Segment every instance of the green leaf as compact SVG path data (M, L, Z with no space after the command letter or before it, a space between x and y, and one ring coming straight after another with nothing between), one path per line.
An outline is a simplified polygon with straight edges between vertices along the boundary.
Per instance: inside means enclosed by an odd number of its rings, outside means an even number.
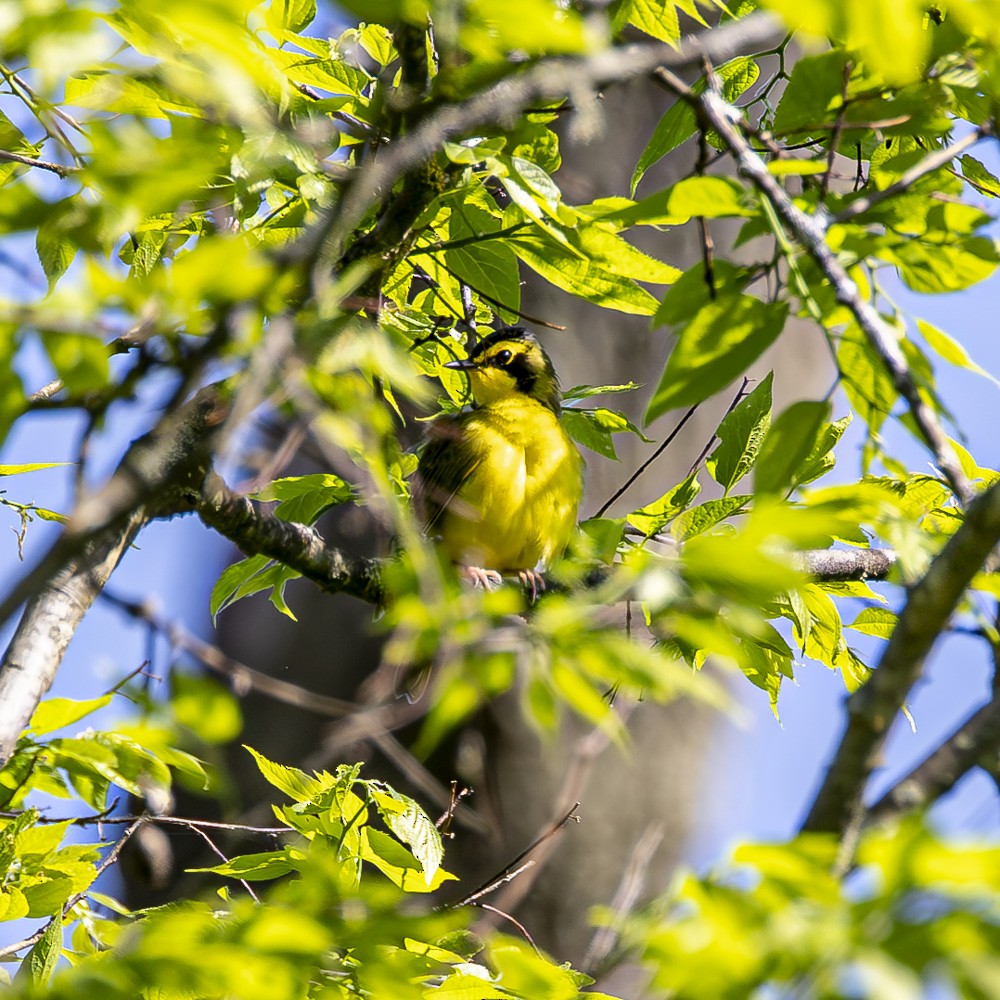
M686 509L700 492L701 488L697 478L697 472L696 471L655 501L628 515L627 519L630 524L647 536L652 536L659 532L682 511Z
M443 252L446 265L462 280L469 284L480 293L489 296L502 306L516 311L520 305L520 279L517 257L511 249L496 239L449 250Z
M604 408L595 409L568 407L561 412L560 419L565 429L575 441L610 459L617 460L612 435L627 432L633 433L648 443L649 439L624 416L619 412Z
M428 885L432 883L441 865L444 854L441 836L431 819L414 800L391 789L385 791L371 787L372 797L385 824L397 838L407 845L421 866Z
M22 891L14 885L0 887L0 921L18 920L28 915L29 907Z
M331 473L318 473L309 475L286 477L274 481L254 495L254 499L264 502L278 501L273 513L283 520L311 525L326 510L355 498L354 489L341 478Z
M63 928L62 913L57 913L48 923L40 940L31 948L14 978L16 982L22 983L26 980L42 986L46 985L54 972L62 950Z
M275 563L265 556L253 556L235 563L223 572L213 588L210 601L210 611L214 618L224 609L236 601L267 589L272 588L271 602L278 610L295 620L295 616L283 601L284 586L301 575L287 566Z
M639 159L631 179L630 193L634 194L639 183L649 168L697 132L697 121L690 105L679 99L660 120ZM723 98L733 104L739 96L755 83L759 75L759 68L754 58L742 56L720 66L714 71L722 83ZM695 94L703 94L706 84L702 78L693 87Z
M58 375L63 381L71 394L79 394L105 387L108 383L110 372L108 350L99 338L85 334L42 331L41 338L46 351Z
M232 692L213 678L188 673L174 668L170 675L170 703L176 723L188 728L200 739L210 744L217 745L229 742L236 738L242 730L243 720L239 705Z
M295 870L295 854L288 847L281 850L238 856L222 864L210 867L185 869L189 872L217 874L248 881L271 880Z
M380 24L363 24L359 26L359 43L366 53L383 67L397 57L391 34L388 29Z
M395 839L380 830L365 825L361 830L360 855L362 859L371 863L388 877L392 883L406 892L415 893L426 893L435 891L444 881L455 880L455 876L439 868L429 880L421 863Z
M847 627L864 634L883 639L889 639L896 625L897 617L893 611L883 608L864 608Z
M508 243L520 259L553 285L602 307L630 314L651 315L656 311L657 301L631 279L610 273L607 269L571 251L541 231L518 233Z
M580 523L579 527L591 544L591 553L593 557L606 564L611 564L616 556L617 550L622 541L626 522L625 518L612 518L594 517Z
M657 39L674 45L680 38L680 25L677 10L677 4L670 0L620 0L614 7L612 25L614 32L620 32L626 24L633 26Z
M732 178L717 176L697 176L682 180L662 191L653 194L627 207L617 208L601 218L622 228L638 225L680 225L695 217L750 217L756 215L756 210L750 203L750 193L740 182Z
M884 364L874 351L865 335L855 323L846 327L841 336L837 351L838 368L841 373L841 383L851 407L867 424L871 434L877 433L894 406L898 396L894 383Z
M706 531L735 514L745 511L751 499L751 495L736 495L723 498L710 500L680 513L670 526L670 534L679 541L687 540Z
M203 111L198 105L153 76L141 78L118 71L97 70L70 76L65 82L65 104L107 112L146 118L167 119L173 112L200 117Z
M977 159L968 154L961 158L962 173L966 181L981 193L993 198L1000 198L1000 181Z
M835 464L833 449L853 420L853 416L849 414L836 421L826 424L796 475L793 485L797 487L812 482L833 468Z
M1000 382L995 377L972 360L964 346L942 330L923 320L917 318L916 323L921 334L932 349L944 360L952 364L966 369L987 378L998 386Z
M768 172L774 177L813 175L825 173L827 169L826 160L790 159L772 160L767 165Z
M823 430L830 413L831 405L828 401L801 401L791 405L774 420L762 443L755 470L755 486L758 494L784 495L792 488Z
M316 0L273 0L265 9L265 22L276 39L283 40L285 31L296 33L303 31L314 19L316 15Z
M112 699L111 693L98 698L87 700L76 700L68 698L51 698L40 703L33 714L28 727L36 737L43 736L76 722L88 715L108 705Z
M834 122L843 103L844 75L851 56L841 48L819 54L800 57L794 63L788 83L783 93L774 118L773 129L778 134L818 130Z
M616 393L633 390L639 387L638 383L630 382L624 384L591 386L587 385L576 386L564 391L562 395L564 402L574 401L607 393Z
M35 463L11 465L0 465L0 477L20 474L52 468L67 466L74 463L60 462L52 462L48 463Z
M931 245L915 239L906 241L886 253L898 265L900 276L906 285L914 291L937 294L963 290L987 278L994 272L1000 259L994 240L974 236L957 239L948 244L935 243Z
M335 780L327 773L311 776L296 768L281 765L269 760L251 747L244 745L245 749L253 756L264 778L271 784L281 790L296 802L303 802L316 798L319 794L333 786Z
M755 463L763 440L770 426L771 416L773 372L769 372L756 388L733 409L721 422L716 432L719 444L706 461L706 466L713 477L726 493L752 469Z
M36 251L44 273L51 286L67 271L77 252L77 246L54 227L42 225L36 230Z
M699 403L725 387L759 357L774 341L782 331L788 311L788 303L766 303L746 295L724 295L703 305L680 333L678 343L670 355L664 373L648 407L645 418L647 424L669 410Z

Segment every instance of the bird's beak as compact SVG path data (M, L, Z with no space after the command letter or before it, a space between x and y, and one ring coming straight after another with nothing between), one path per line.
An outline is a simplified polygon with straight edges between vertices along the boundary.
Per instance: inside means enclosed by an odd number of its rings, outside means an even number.
M467 371L475 368L479 366L471 359L465 359L448 362L442 366L449 369Z

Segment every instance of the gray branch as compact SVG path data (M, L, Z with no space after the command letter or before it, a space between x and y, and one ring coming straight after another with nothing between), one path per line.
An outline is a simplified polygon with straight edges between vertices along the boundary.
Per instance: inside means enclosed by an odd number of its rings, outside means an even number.
M321 222L297 244L292 251L296 259L314 263L313 280L320 289L329 284L331 263L339 258L349 236L373 204L385 198L397 181L432 157L444 143L467 137L473 130L486 124L511 123L523 109L533 104L571 97L578 107L584 107L601 87L644 77L660 65L678 70L700 64L705 59L717 63L776 44L785 34L778 21L765 13L758 13L684 39L677 48L655 42L624 45L583 57L548 59L473 96L461 104L444 106L431 112L418 126L367 163L348 186L342 199Z
M766 198L796 241L805 249L834 290L838 302L847 308L890 375L897 391L906 401L922 437L934 455L935 462L964 506L977 494L963 470L957 454L931 407L922 397L893 331L872 303L865 298L825 240L830 220L822 209L811 215L799 209L741 133L739 126L744 124L742 113L710 89L700 96L666 68L661 67L653 74L662 84L691 106L703 127L713 129L719 134L735 160L740 174L750 180L761 196Z
M20 621L0 663L0 768L7 763L36 706L52 684L72 635L140 529L149 519L191 509L190 496L195 495L207 468L219 401L215 394L207 390L176 412L165 415L153 431L134 442L105 486L80 504L62 533L39 563L18 582L2 604L3 621L26 601Z
M992 773L995 769L1000 746L1000 698L994 698L976 711L943 742L870 808L866 818L868 822L879 823L916 809L924 808L949 791L973 767L982 766Z
M934 561L923 578L912 589L878 665L865 685L847 699L848 716L846 728L804 824L804 830L843 832L859 828L864 814L862 795L869 778L880 763L882 750L891 725L895 721L912 687L921 674L927 656L972 579L1000 540L1000 486L991 487L969 506L965 521Z
M67 647L82 619L106 583L112 572L146 520L146 509L140 507L132 513L123 527L110 532L86 546L83 553L54 575L45 587L30 600L0 664L0 767L6 764L13 751L20 733L26 728L35 709L52 684Z
M245 555L265 555L294 569L326 591L332 593L346 593L373 604L379 603L383 596L381 577L383 559L352 557L327 544L316 529L300 523L285 521L255 506L250 498L231 492L217 475L209 475L197 509L202 521L236 544Z

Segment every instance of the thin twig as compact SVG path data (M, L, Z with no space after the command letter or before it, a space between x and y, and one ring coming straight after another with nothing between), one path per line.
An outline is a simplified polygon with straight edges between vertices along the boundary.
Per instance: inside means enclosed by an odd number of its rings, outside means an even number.
M840 140L843 130L848 108L848 95L850 80L854 66L853 61L849 59L845 62L843 69L843 79L841 97L841 105L835 123L829 146L827 157L826 169L821 178L819 197L821 203L825 201L833 175L833 169Z
M541 953L532 937L524 925L511 915L511 914L489 904L478 902L473 904L476 907L493 913L508 921L516 927L538 956L541 957Z
M208 835L198 824L188 823L186 827L202 838L214 854L222 860L224 864L231 864L231 859L227 857ZM256 903L260 902L259 898L247 881L241 878L237 880L242 884L249 895Z
M606 512L636 481L665 450L670 445L687 422L694 414L700 404L691 406L671 432L649 458L645 460L616 492L600 507L593 517L602 517Z
M665 835L665 824L661 821L655 821L649 824L635 845L624 871L618 888L611 903L611 910L615 917L615 924L601 926L595 932L588 947L581 966L582 971L592 973L601 967L613 950L618 940L624 920L634 909L645 889L650 864Z
M950 145L934 151L901 175L898 180L884 188L852 201L829 221L836 223L844 223L868 211L875 206L908 190L920 178L945 166L962 153L991 133L987 126L980 126Z
M580 821L576 811L581 803L577 801L558 818L551 823L522 851L496 875L492 876L473 891L450 905L457 908L471 903L505 884L536 863L533 859L525 862L534 851L555 835L572 820Z
M27 166L46 170L64 178L70 174L78 172L80 167L65 166L52 162L46 161L5 150L0 150L0 160L15 162Z
M740 388L730 404L722 419L724 420L736 407L740 403L747 393L747 388L751 380L748 376L744 376L743 381ZM714 432L709 440L689 469L688 475L691 475L700 465L707 456L709 452L716 440L716 435Z

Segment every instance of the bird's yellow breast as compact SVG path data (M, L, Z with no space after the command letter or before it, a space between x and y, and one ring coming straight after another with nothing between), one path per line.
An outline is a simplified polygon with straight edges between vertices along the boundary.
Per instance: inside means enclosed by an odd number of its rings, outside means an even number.
M534 568L538 564L546 564L563 552L574 530L582 488L582 459L552 410L527 396L510 395L465 414L461 428L464 444L475 452L475 465L445 513L440 527L441 541L450 558L458 563L503 571Z

